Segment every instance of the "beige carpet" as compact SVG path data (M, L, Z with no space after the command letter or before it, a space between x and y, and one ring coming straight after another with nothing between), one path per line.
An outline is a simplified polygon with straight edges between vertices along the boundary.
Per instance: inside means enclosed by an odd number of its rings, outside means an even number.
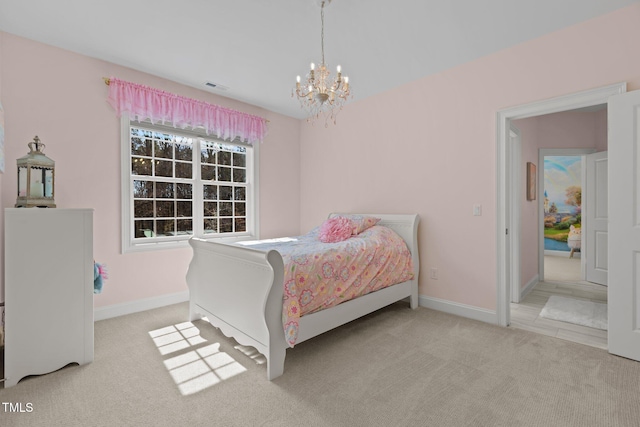
M235 343L201 321L195 322L197 330L183 323L188 314L186 303L95 323L95 361L89 365L69 367L48 375L29 378L12 388L0 390L0 402L32 403L32 413L7 413L0 410L0 426L427 426L637 426L640 419L640 363L609 355L606 351L511 328L503 328L421 308L414 311L399 303L288 350L284 376L270 382L266 380L265 365L235 349ZM195 380L187 371L198 374L200 390L184 395L181 386Z

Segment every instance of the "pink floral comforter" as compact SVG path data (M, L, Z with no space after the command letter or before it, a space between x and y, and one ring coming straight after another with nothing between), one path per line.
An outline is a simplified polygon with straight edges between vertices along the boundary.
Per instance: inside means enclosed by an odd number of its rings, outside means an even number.
M317 228L305 235L298 236L287 242L254 244L250 247L263 250L275 249L282 255L285 268L283 308L283 322L286 339L292 348L296 342L298 332L299 320L301 316L334 306L351 299L413 278L413 265L410 252L402 238L389 228L382 226L374 226L357 235L339 243L323 243L319 241Z

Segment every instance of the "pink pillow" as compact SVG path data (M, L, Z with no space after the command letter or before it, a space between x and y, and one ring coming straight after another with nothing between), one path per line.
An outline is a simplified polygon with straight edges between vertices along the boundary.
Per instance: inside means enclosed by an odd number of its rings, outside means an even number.
M350 220L352 224L352 234L357 235L378 223L381 219L371 216L354 214L352 215L344 214L340 217L344 217Z
M326 243L333 243L343 241L347 239L351 236L353 227L352 223L348 218L342 217L333 217L324 221L319 230L319 241Z

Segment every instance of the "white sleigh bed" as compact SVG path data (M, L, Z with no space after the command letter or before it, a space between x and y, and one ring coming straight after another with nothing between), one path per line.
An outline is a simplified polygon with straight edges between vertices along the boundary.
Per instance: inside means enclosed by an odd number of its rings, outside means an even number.
M190 241L193 251L193 256L186 277L190 293L189 318L195 320L204 317L227 336L232 337L240 344L253 347L267 358L267 378L271 380L283 374L286 350L288 346L282 324L284 267L282 256L275 250L265 251L243 246L225 244L193 237ZM300 317L296 344L356 319L402 299L409 298L410 308L415 309L418 305L418 285L419 263L417 237L419 218L416 214L406 215L366 214L382 219L378 224L392 229L405 241L412 257L415 275L412 280L393 285L342 303L338 305Z

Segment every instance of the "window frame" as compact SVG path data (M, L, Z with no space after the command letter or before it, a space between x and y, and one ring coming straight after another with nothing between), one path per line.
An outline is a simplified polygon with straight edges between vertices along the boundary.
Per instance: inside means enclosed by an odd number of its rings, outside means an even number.
M127 113L123 113L121 119L121 247L122 253L140 252L188 247L188 240L192 237L196 237L226 243L247 240L259 239L258 179L259 151L258 144L253 145L241 142L238 138L232 141L223 140L212 135L207 135L204 129L178 128L164 124L154 124L149 121L142 121L132 120ZM131 149L130 127L137 127L194 139L193 154L192 201L193 235L188 235L145 238L135 238L133 184L134 180L144 179L145 176L133 175L131 163L132 156ZM211 234L205 234L203 224L204 214L203 185L211 181L202 181L201 175L200 139L223 144L246 146L246 231L237 233Z

